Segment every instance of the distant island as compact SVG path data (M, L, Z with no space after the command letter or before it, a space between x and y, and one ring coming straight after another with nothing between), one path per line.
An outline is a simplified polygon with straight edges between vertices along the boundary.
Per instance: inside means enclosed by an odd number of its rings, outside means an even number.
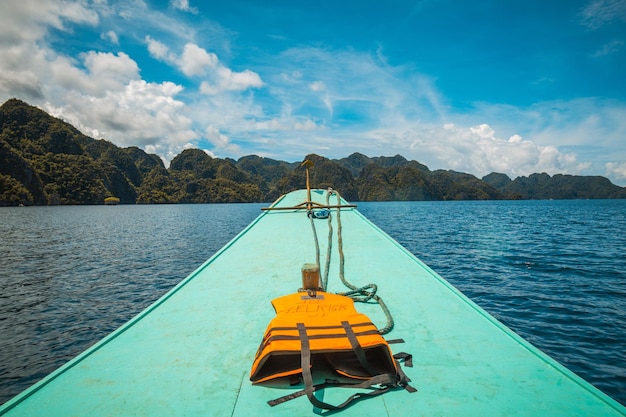
M69 124L18 99L10 99L0 106L0 206L102 204L113 201L125 204L186 203L270 202L285 192L304 187L304 171L298 162L287 162L251 155L236 160L213 158L199 149L188 149L176 156L167 169L159 157L135 147L121 148L103 139L96 140L85 135ZM349 201L380 201L544 199L585 199L626 198L626 188L612 184L607 178L599 176L550 175L543 173L512 179L504 174L492 173L480 179L470 174L446 170L430 170L427 166L399 155L374 157L356 153L345 158L333 160L313 154L304 157L315 163L311 173L311 183L318 188L334 187Z

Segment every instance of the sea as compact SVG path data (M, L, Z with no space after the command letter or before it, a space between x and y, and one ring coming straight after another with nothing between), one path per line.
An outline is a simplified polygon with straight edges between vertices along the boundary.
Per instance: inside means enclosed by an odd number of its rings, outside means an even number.
M358 203L358 210L484 309L540 349L618 401L626 405L626 200L544 200L534 201L376 202ZM0 403L6 402L132 318L176 285L256 218L266 204L202 204L194 205L157 205L0 207Z

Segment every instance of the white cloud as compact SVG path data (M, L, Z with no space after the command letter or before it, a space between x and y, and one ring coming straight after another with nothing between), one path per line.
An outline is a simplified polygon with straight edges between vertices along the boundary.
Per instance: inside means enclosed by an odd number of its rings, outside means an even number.
M331 158L343 157L357 151L373 156L400 154L424 163L433 169L453 169L482 176L494 171L505 173L512 177L529 175L535 172L564 173L589 175L594 161L580 158L584 146L594 136L596 145L619 150L626 133L626 110L623 106L594 99L538 103L527 108L482 104L458 114L451 109L438 91L433 80L417 73L411 68L392 67L365 54L352 51L328 51L312 48L288 50L265 71L266 87L274 101L266 101L262 113L253 115L254 125L244 123L236 134L240 137L244 154L268 152L271 156L280 147L280 157L314 151ZM225 124L221 126L234 136L231 125ZM308 120L307 127L296 124L300 121ZM271 72L276 67L282 68L280 73Z
M483 138L489 139L493 138L495 133L493 129L489 125L485 124L480 125L471 127L469 129L470 132L478 137ZM455 125L448 124L447 126L449 130L453 130Z
M538 172L591 173L604 172L625 181L626 108L623 104L599 99L564 100L536 103L527 107L481 104L457 114L438 90L436 80L408 66L391 66L380 50L373 54L351 50L329 50L321 48L291 48L278 55L256 55L254 67L245 70L228 61L232 35L217 24L206 23L191 27L173 9L188 12L195 10L186 0L171 1L168 14L152 9L141 0L111 4L101 1L88 4L80 0L69 4L61 0L25 0L3 3L0 18L0 99L19 96L63 118L88 134L108 139L121 146L137 145L168 160L187 147L214 148L216 154L235 157L252 153L294 161L312 151L330 157L343 157L357 151L374 156L399 153L435 168L451 168L480 176L496 170L514 177ZM47 46L45 37L51 27L71 35L78 25L106 41L109 47L142 38L151 57L178 70L185 83L144 81L141 73L148 73L130 52L86 50L81 54L66 55ZM580 20L592 29L623 19L626 1L599 0L590 3ZM597 58L623 47L617 40L598 50ZM591 162L597 170L589 172ZM539 79L539 84L553 80Z
M103 89L115 88L125 84L130 80L139 78L139 68L136 62L123 52L116 54L90 51L83 55L84 59L84 64L88 71L92 81L101 83L110 84L108 86L99 87Z
M621 184L626 183L626 162L609 162L605 164L606 171L606 175L609 177L615 178L617 183Z
M240 151L240 148L236 144L232 144L229 139L226 135L221 133L216 127L210 125L205 129L206 138L219 150L224 151L228 153L236 153Z
M151 83L141 79L139 64L125 52L112 53L88 50L72 58L54 50L47 45L45 36L51 28L71 33L75 25L94 25L94 35L113 43L119 43L117 32L96 27L100 20L97 11L109 12L101 1L87 5L81 1L68 3L54 0L38 1L24 0L3 4L0 19L0 98L19 97L41 107L48 112L69 122L88 135L98 138L103 137L121 146L137 146L156 150L165 160L169 160L186 146L200 138L193 128L193 121L185 115L185 104L175 98L183 91L182 86L169 82ZM152 53L158 53L159 43L152 42Z
M586 175L603 175L606 162L626 160L626 149L623 144L626 133L626 105L618 101L599 98L580 98L569 100L556 100L536 103L526 107L518 107L506 105L481 104L461 115L451 115L458 126L470 126L478 120L486 120L493 129L504 137L520 136L538 146L545 148L554 147L564 154L575 155L578 163L572 163L567 159L561 158L559 166L564 169L563 173ZM534 171L529 171L522 174L527 176ZM618 179L611 177L614 182Z
M183 73L190 77L196 76L205 78L198 87L200 92L207 95L215 95L224 92L237 92L244 91L250 88L259 88L263 86L263 82L258 74L250 70L235 72L220 63L216 54L209 52L193 43L185 44L182 54L178 56L172 53L165 44L146 35L145 39L151 56L176 67Z
M46 33L50 27L60 30L67 30L67 23L87 24L94 26L99 22L98 14L85 2L81 1L75 2L69 2L61 0L49 0L45 1L35 0L21 0L19 1L3 1L0 16L0 44L20 44L38 39Z
M131 4L119 5L115 11L100 3L89 6L78 1L63 9L64 2L53 0L32 1L25 0L4 5L0 18L0 99L20 97L71 123L86 134L98 138L105 138L120 146L138 146L157 153L167 162L184 148L197 145L202 138L210 139L220 151L232 153L240 152L239 146L230 142L227 135L218 130L225 123L250 126L249 116L256 117L261 114L254 103L241 102L232 96L209 103L218 124L205 131L196 131L198 120L207 119L206 114L186 107L177 97L183 92L183 86L170 82L149 82L141 78L139 64L125 52L112 53L88 50L72 58L48 47L44 37L50 28L71 32L75 25L97 25L99 21L98 10L110 18L123 15L128 22L135 22L136 11ZM180 54L173 53L167 45L150 36L145 36L144 40L152 57L176 67L187 76L203 76L212 82L214 92L229 91L235 92L263 85L259 75L250 70L235 72L221 64L215 54L209 52L192 42L186 42ZM118 32L105 26L94 27L95 36L114 44L119 44ZM177 3L185 10L189 3ZM146 13L157 15L146 8Z
M190 7L189 2L189 0L170 0L170 6L175 9L196 14L198 13L198 9L194 7Z
M54 60L46 62L48 73L39 75L40 80L45 81L49 94L60 95L56 98L61 100L66 92L75 92L101 97L112 91L118 91L126 87L129 81L139 79L139 69L137 63L124 53L112 54L91 51L81 55L83 59L82 63L64 56L56 56Z
M401 124L407 119L439 119L444 112L445 102L434 87L432 80L410 68L389 66L379 55L350 50L328 50L321 48L304 47L288 49L268 63L266 68L258 66L259 72L263 73L267 88L280 105L272 111L283 112L282 108L289 106L294 114L308 115L312 114L321 119L329 126L337 126L355 131L371 129L375 126ZM278 73L274 72L277 67L282 70Z
M326 89L325 83L321 81L315 81L311 83L310 82L309 87L312 91L317 92L322 91Z
M275 118L269 120L254 122L254 129L262 131L264 130L273 131L310 131L320 129L320 127L313 121L307 118L308 119L299 120L292 117L285 117L281 119Z
M228 91L243 91L249 88L259 88L263 86L263 82L258 74L249 70L245 70L241 72L235 72L225 67L218 67L214 74L215 82L202 81L200 88L200 92L209 95L213 95Z
M37 76L32 71L22 71L18 72L12 71L5 71L0 78L0 91L6 92L10 92L7 96L23 97L27 99L32 99L37 100L43 98L44 95Z
M388 154L399 153L409 158L413 158L427 165L432 169L450 169L471 173L480 177L492 172L504 173L513 177L527 175L536 172L545 172L552 174L565 172L577 174L587 166L578 162L575 155L561 152L554 146L542 146L528 140L524 140L518 135L514 135L507 139L499 138L492 127L487 124L465 127L449 123L441 126L428 126L415 124L396 131L391 129L371 131L369 137L380 146L385 146Z
M303 76L302 72L298 70L293 70L293 71L289 73L281 72L279 75L279 79L283 82L288 84L292 84L297 83L301 81Z
M101 39L106 40L110 42L115 45L119 45L119 40L118 36L116 32L112 30L110 30L100 35Z
M626 0L591 0L580 12L581 23L588 28L593 30L598 29L616 20L626 21Z
M183 53L179 62L179 66L183 73L188 76L201 75L205 75L207 71L215 67L219 61L217 57L214 53L209 53L195 44L189 43L184 46Z
M79 24L94 26L99 22L98 14L83 2L74 2L70 3L60 0L50 0L44 1L32 0L2 1L2 11L0 15L0 99L5 99L11 97L19 97L34 101L41 100L45 95L45 79L48 69L49 55L55 55L39 45L37 41L46 35L51 28L69 32L68 25Z
M603 45L600 49L599 49L592 54L592 57L597 58L606 56L611 55L620 51L624 47L624 42L620 40L613 40Z
M163 61L170 63L176 63L176 58L174 55L170 54L169 49L166 45L159 41L154 39L148 35L146 35L145 40L147 44L149 53L154 58L158 60Z
M183 115L184 104L174 98L183 88L171 82L157 83L149 83L143 80L132 80L118 91L110 90L100 97L75 92L66 94L63 107L48 103L45 107L50 113L65 119L87 134L97 138L103 137L121 146L137 146L144 147L151 145L158 149L175 152L180 150L190 141L198 139L198 135L192 130L192 120Z

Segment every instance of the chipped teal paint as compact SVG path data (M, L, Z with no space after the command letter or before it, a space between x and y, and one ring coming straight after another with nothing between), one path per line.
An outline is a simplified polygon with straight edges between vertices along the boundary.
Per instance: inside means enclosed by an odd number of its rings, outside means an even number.
M0 408L0 416L239 416L262 415L291 416L312 414L316 412L304 396L270 409L266 401L293 391L276 385L254 386L248 380L250 366L266 325L274 315L270 300L298 289L302 264L316 260L310 224L304 211L265 211L245 230L165 296L121 328ZM379 284L379 294L390 307L396 326L387 338L403 338L405 343L392 348L414 353L414 368L405 368L419 392L394 391L359 403L339 413L344 416L517 416L626 416L625 408L530 345L489 315L352 208L341 211L347 279L358 286L373 282ZM343 291L338 275L337 244L335 240L328 290ZM276 204L291 207L305 200L304 190L284 195ZM377 306L357 304L357 308L382 326L385 320ZM350 392L345 389L327 389L323 400L333 403L341 402ZM316 220L323 262L326 251L326 220ZM314 191L314 200L324 203L323 191Z

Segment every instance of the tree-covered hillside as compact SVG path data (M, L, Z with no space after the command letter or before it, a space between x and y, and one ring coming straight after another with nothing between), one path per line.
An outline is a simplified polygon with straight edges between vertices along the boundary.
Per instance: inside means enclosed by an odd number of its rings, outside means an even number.
M123 204L146 203L209 203L232 202L270 202L282 194L305 186L305 172L298 162L287 162L251 155L238 160L214 158L199 149L185 150L173 159L168 169L157 155L147 153L136 147L121 148L103 139L93 139L83 134L71 125L17 99L10 99L0 107L0 206L23 205L103 204L105 197L118 197ZM442 170L430 171L428 167L416 161L410 161L399 155L388 157L371 157L356 153L345 158L332 160L314 154L303 157L315 163L310 173L312 186L320 188L334 187L349 201L517 199L578 198L626 198L626 189L615 185L604 177L536 174L511 180L507 175L493 173L481 179L469 174Z

